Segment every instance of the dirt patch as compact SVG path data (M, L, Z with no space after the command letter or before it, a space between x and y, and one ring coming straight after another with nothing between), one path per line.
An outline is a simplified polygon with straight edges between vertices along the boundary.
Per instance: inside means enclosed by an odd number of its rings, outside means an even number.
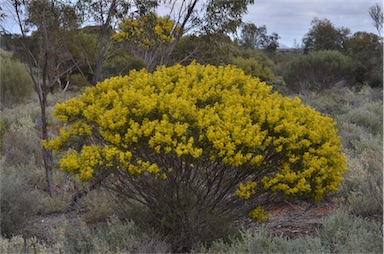
M318 230L322 227L324 220L334 213L337 205L334 201L325 201L320 203L296 202L292 203L283 201L272 205L269 209L271 215L266 224L267 231L273 235L283 235L290 238L307 237L312 237L316 236Z

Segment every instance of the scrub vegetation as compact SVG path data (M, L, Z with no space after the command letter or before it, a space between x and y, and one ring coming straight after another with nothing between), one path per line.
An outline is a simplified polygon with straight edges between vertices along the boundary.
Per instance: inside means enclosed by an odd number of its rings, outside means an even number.
M337 28L328 20L314 19L301 47L293 50L278 50L278 34L267 35L266 27L243 23L238 19L251 1L238 1L238 5L223 5L224 1L210 0L199 18L185 10L179 20L156 16L157 1L137 1L137 11L124 16L131 7L126 5L127 1L96 1L80 1L76 7L59 1L28 1L19 22L32 27L33 33L20 36L2 34L0 57L1 63L0 168L1 226L0 253L328 253L383 253L383 126L382 37L364 32L350 34L347 28ZM99 26L80 26L85 14L82 8L87 8L94 19L104 23ZM114 9L108 22L98 8L103 4ZM112 21L120 24L115 32L109 28ZM235 40L230 36L238 28L241 36ZM185 33L189 25L201 33ZM370 10L375 15L380 5Z

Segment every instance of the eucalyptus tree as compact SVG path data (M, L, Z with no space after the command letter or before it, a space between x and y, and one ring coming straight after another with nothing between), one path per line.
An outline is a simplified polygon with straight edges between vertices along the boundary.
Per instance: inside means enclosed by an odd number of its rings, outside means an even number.
M79 24L73 5L69 2L65 1L41 0L33 0L29 1L19 0L10 0L7 2L9 9L13 10L15 20L19 28L21 35L16 42L20 44L18 53L21 59L26 65L32 79L39 102L40 107L41 137L44 140L48 140L48 126L46 109L48 95L52 90L59 77L71 69L73 66L70 62L67 52L62 43L62 40L65 36L67 32L77 28ZM54 196L54 187L52 173L52 153L43 147L42 152L47 184L50 195ZM32 40L31 31L36 40Z
M137 11L132 13L130 20L142 20L144 16L152 15L151 12L159 10L159 6L162 6L162 10L166 10L166 17L173 21L173 27L167 30L168 36L173 39L164 43L167 45L161 45L163 50L159 51L157 58L158 60L157 65L171 65L175 63L171 55L182 37L186 35L191 36L197 36L201 38L210 38L215 37L220 38L223 36L215 36L220 35L226 36L235 32L242 23L242 17L247 11L248 5L253 4L255 0L240 0L236 1L230 0L210 0L206 1L198 0L166 0L162 1L135 1L142 3L141 9L136 6ZM126 26L123 25L118 32L127 32ZM188 56L193 56L194 48ZM135 38L129 38L129 40L134 42ZM187 61L184 57L182 61ZM151 57L155 59L156 55ZM147 28L149 34L150 32Z
M314 18L311 22L311 27L307 34L304 36L303 41L304 51L306 52L310 51L331 50L346 51L350 33L350 29L342 27L337 29L330 20L326 19L322 19Z

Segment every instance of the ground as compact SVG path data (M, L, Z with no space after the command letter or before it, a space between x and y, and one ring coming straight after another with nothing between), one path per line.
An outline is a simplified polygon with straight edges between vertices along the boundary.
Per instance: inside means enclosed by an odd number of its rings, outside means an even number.
M329 199L324 201L316 203L311 203L303 201L287 202L289 201L281 201L268 205L268 211L270 216L266 222L266 229L271 235L284 236L289 238L308 237L315 237L319 228L320 230L325 219L332 215L336 208L339 206L335 200ZM80 225L80 221L86 217L87 213L80 213L72 212L70 213L56 213L48 215L34 217L34 219L30 221L30 230L39 237L49 242L51 240L49 234L52 228L59 228L65 221L74 227ZM244 221L248 227L254 227L255 223L248 223Z
M280 235L282 234L290 238L293 238L309 236L314 236L317 234L317 230L321 228L323 223L326 218L332 215L338 205L332 200L327 200L315 204L306 202L296 202L292 203L285 201L275 204L270 211L271 216L269 218L266 226L269 233L275 235Z

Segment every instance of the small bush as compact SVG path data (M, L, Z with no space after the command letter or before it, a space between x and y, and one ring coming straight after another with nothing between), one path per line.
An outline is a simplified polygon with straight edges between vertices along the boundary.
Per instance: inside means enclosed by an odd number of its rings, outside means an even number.
M34 86L31 78L24 65L19 62L15 60L11 59L11 55L1 54L0 57L1 66L0 71L0 96L0 104L1 108L6 107L12 107L16 105L24 102L31 97L34 91Z
M224 221L230 225L233 220L249 215L258 221L264 220L266 216L262 204L273 195L294 196L306 199L318 200L339 187L345 168L345 157L341 153L341 146L333 120L302 104L299 99L292 99L270 92L272 88L256 78L245 75L243 71L232 66L213 67L193 63L188 66L162 67L153 73L132 71L129 76L111 78L92 88L88 88L81 96L56 106L55 116L67 125L56 138L44 145L55 152L67 151L60 161L61 169L85 181L111 174L105 184L125 199L127 203L139 202L145 207L144 212L151 212L152 225L170 240L174 251L188 251L194 244L213 240L227 233L227 227L220 227Z
M70 76L70 86L73 85L79 87L83 87L87 86L88 83L87 78L80 74L74 74Z
M38 167L42 166L42 149L41 140L39 139L37 131L32 127L32 128L24 126L20 127L12 124L9 128L4 136L3 143L4 141L4 151L3 155L8 166L9 165L28 165L32 161ZM30 121L30 119L26 119L26 121ZM32 126L34 124L31 122Z
M261 80L266 81L274 81L275 77L272 72L268 65L267 65L263 62L255 58L249 58L237 57L233 59L233 64L242 69L245 73L245 74L250 75L254 77L259 77Z
M330 250L333 253L383 253L383 243L382 239L383 235L381 229L381 225L379 225L375 222L352 215L343 210L338 210L337 212L324 222L324 228L319 231L319 237L323 246Z
M33 253L37 254L56 253L104 253L108 254L117 253L166 253L170 252L167 244L159 240L158 236L154 234L146 234L140 231L136 225L132 222L126 221L122 221L115 217L111 217L105 225L100 225L96 228L88 227L84 222L80 221L77 225L73 225L67 221L64 221L61 226L51 229L51 239L49 243L43 242L36 237L24 238L21 236L15 236L9 239L0 238L0 253Z
M18 234L23 234L29 218L30 218L37 213L41 198L40 193L34 189L32 185L28 184L25 180L16 173L19 171L14 168L6 167L2 161L0 167L1 182L0 186L1 212L1 235L9 237Z
M383 202L383 188L382 190L383 182L383 167L382 142L380 147L376 147L376 149L367 149L357 154L350 151L348 155L348 166L349 170L345 175L345 179L340 190L341 195L346 198L348 204L351 209L351 213L364 217L370 217L379 221L382 220Z
M146 66L143 59L140 58L127 55L120 54L112 58L105 62L103 67L104 77L108 78L113 76L128 75L131 70L139 70L145 68Z
M221 240L214 241L209 248L202 247L198 252L201 253L320 253L329 252L329 249L323 246L319 238L305 238L291 239L281 236L273 236L269 235L264 227L261 227L256 229L244 231L241 232L240 237L232 239L230 242L225 242Z
M354 63L352 59L337 51L318 51L320 52L315 52L304 55L292 61L287 69L283 72L283 77L289 89L294 92L305 92L310 90L317 91L332 88L338 83L347 82L351 80L353 76L354 67Z
M338 117L338 120L342 122L348 122L364 128L370 133L374 135L382 135L383 131L383 104L381 100L376 102L370 102L364 103L364 105L360 107L352 109L348 112Z

